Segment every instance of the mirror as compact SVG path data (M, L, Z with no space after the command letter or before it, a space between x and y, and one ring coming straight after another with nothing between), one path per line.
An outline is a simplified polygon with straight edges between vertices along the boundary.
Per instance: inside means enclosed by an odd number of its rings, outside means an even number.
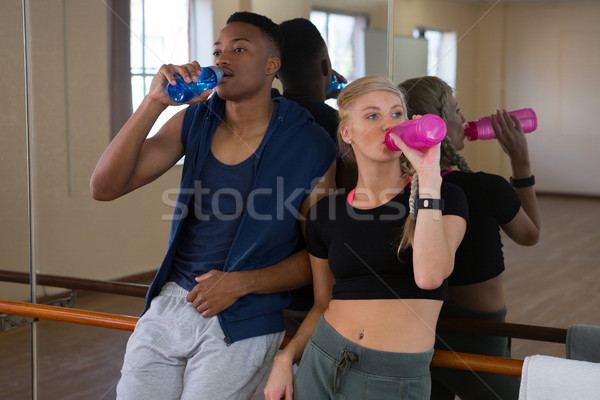
M8 1L0 5L0 31L5 39L0 42L0 51L4 54L1 69L9 75L0 79L0 87L7 95L3 101L0 117L0 124L3 128L1 134L3 146L0 152L0 181L2 185L0 192L0 254L4 255L0 270L12 273L28 282L29 266L29 234L28 175L27 122L25 104L25 89L23 23L23 15L20 1ZM30 319L17 316L0 315L0 326L5 327L6 331L0 333L0 351L6 358L6 362L0 369L0 385L6 392L6 396L18 397L20 393L30 393L32 388L31 371L31 331L28 324ZM30 289L28 285L3 279L0 283L0 296L3 300L16 301L27 301L30 297Z
M109 142L110 126L108 60L110 10L119 2L89 1L35 1L7 0L0 5L0 29L6 38L1 44L4 54L2 86L6 94L2 112L4 146L0 157L3 188L1 245L5 269L29 274L27 150L24 81L23 2L26 6L29 54L30 113L32 145L33 242L37 274L100 280L125 280L148 284L161 262L167 247L173 196L179 186L181 166L177 165L157 181L118 200L104 203L93 200L90 195L89 180L97 161ZM38 399L76 398L113 398L129 332L44 320L36 323L37 337L34 357L37 364L35 382L32 388L30 339L28 326L0 333L1 354L17 354L19 359L8 358L0 369L0 383L7 398L27 398L29 393ZM218 32L229 15L240 8L267 15L276 22L300 16L307 18L312 7L356 12L369 15L372 26L385 31L387 20L387 2L383 0L357 1L293 1L284 9L275 1L212 1L214 30ZM37 284L37 302L51 304L74 302L76 308L119 314L139 316L145 302L142 298L78 291L75 300L70 292L60 288ZM26 285L0 282L1 297L6 300L27 301L30 291ZM207 47L212 51L212 37Z
M91 200L88 179L109 139L108 13L106 1L29 1L27 18L30 50L30 127L33 139L32 178L35 256L37 273L103 280L125 279L147 284L165 254L172 210L172 195L179 185L181 166L176 166L157 181L109 204ZM502 106L517 108L536 105L540 122L539 133L528 136L529 145L539 191L599 196L600 167L594 153L600 137L592 119L599 103L597 71L600 63L594 17L600 10L599 2L554 3L447 1L394 1L394 34L407 38L418 25L457 32L458 45L456 89L459 102L468 120L483 116ZM600 305L594 293L576 288L569 291L571 305L590 312L573 314L573 319L554 316L557 312L568 313L570 309L560 307L566 288L598 281L598 239L595 223L597 199L585 198L564 203L549 197L543 210L544 225L559 232L550 237L543 236L538 247L564 250L553 254L515 246L506 241L508 320L563 328L572 323L600 324L595 311ZM4 260L3 270L29 273L29 247L26 118L25 109L22 0L4 0L0 6L0 23L4 96L2 102L3 147L0 158L3 187L0 249ZM84 398L113 398L128 332L46 321L38 322L37 361L39 374L36 389L38 398L67 398L75 386ZM217 32L231 13L242 8L269 16L276 22L299 16L307 17L312 8L369 14L370 28L387 32L387 0L292 0L283 9L277 0L230 0L213 2L214 28ZM10 399L31 392L29 330L23 327L0 334L1 354L18 354L18 359L7 359L0 369L0 385ZM136 316L143 310L143 298L79 292L75 307ZM468 143L464 154L474 169L510 176L510 165L496 143ZM559 345L535 343L522 345L514 355L517 359L536 352L560 356L565 349ZM1 299L25 301L31 290L22 284L0 282ZM522 286L522 279L538 280L542 274L555 289L553 294L543 291L548 301L536 299L538 294ZM56 287L37 286L38 302L61 301L72 294ZM531 263L565 270L558 276L539 267L539 275L517 275ZM560 242L569 235L586 237L587 247L572 247ZM592 267L579 277L568 272L582 264ZM80 388L74 377L99 384ZM577 218L559 218L565 211L565 203ZM410 55L395 51L394 63ZM579 233L574 224L585 225L589 229ZM575 251L590 258L579 259L573 255ZM579 157L565 157L565 149Z

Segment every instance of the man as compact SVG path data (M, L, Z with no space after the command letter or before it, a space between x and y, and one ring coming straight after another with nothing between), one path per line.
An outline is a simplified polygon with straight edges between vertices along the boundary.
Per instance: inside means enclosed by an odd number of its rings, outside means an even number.
M326 98L335 98L339 93L339 89L329 94L328 90L331 84L332 75L335 74L342 82L347 80L332 69L331 63L326 43L317 28L310 20L303 18L296 18L282 22L280 26L283 38L282 64L277 76L281 82L283 90L283 96L297 103L308 110L314 118L316 122L326 129L334 142L337 142L337 133L338 121L337 110L325 103ZM338 159L336 179L337 187L349 191L355 187L357 179L357 170L354 164L342 163Z
M282 340L284 327L282 310L289 302L289 290L305 285L311 280L308 256L301 248L301 229L298 212L304 216L309 207L333 185L335 150L323 129L312 122L307 111L284 99L271 100L270 92L272 81L280 66L280 35L278 26L266 17L242 11L230 17L214 45L214 64L225 72L223 79L210 99L208 90L190 101L191 106L172 117L153 138L145 139L162 110L173 104L164 90L179 74L187 83L198 78L201 68L196 62L181 66L163 65L153 80L148 95L103 154L92 177L91 186L93 197L99 200L112 200L156 179L185 155L180 191L175 209L168 251L147 295L147 308L129 341L117 393L119 399L249 399L266 372Z

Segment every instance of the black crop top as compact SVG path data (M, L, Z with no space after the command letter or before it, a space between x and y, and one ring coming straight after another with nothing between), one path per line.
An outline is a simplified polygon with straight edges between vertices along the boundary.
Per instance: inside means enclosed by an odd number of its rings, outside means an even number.
M449 285L462 285L482 282L495 277L505 270L499 226L511 221L520 209L521 203L517 194L510 184L503 177L482 172L470 173L459 171L453 171L443 176L444 182L450 182L462 188L467 198L469 209L469 224L463 240L456 253L454 270L449 278Z
M405 249L400 255L401 262L396 254L397 247L408 212L408 203L411 186L407 186L404 190L387 203L373 209L364 210L355 208L349 204L345 195L339 194L323 198L309 210L307 225L307 251L315 257L327 259L335 280L332 295L332 299L403 299L412 298L444 300L447 292L447 280L436 290L424 290L418 287L414 278L412 255L412 248ZM468 210L465 196L461 189L452 184L442 183L441 193L445 203L444 215L450 214L468 218Z

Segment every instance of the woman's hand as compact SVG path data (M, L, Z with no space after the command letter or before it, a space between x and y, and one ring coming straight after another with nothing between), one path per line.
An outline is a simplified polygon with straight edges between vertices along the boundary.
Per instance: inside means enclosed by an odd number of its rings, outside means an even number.
M521 126L520 120L515 116L510 114L505 110L498 110L496 114L491 114L491 123L497 138L502 148L509 156L511 165L513 178L525 178L531 176L531 168L526 138Z
M516 116L510 114L505 110L497 110L496 114L491 114L491 123L496 136L502 148L510 158L512 162L529 161L529 157L527 143L520 121Z
M418 150L410 147L404 143L398 135L392 134L391 136L395 144L400 148L415 170L421 179L425 179L428 177L440 177L440 144ZM413 115L412 120L422 117L420 115Z
M167 92L167 88L168 84L174 85L177 83L175 79L177 75L181 76L186 83L197 82L202 69L198 62L194 61L188 64L180 65L166 64L162 65L152 81L149 89L148 96L166 105L182 105L171 100ZM200 94L200 96L196 96L185 104L193 104L205 100L209 97L213 90L209 89Z
M283 399L288 400L293 400L293 370L291 361L282 353L281 353L275 357L269 378L264 390L265 400L279 400Z

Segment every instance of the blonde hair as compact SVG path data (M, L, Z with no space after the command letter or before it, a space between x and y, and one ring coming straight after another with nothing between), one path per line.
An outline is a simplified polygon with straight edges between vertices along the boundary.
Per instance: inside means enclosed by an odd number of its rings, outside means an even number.
M407 115L409 119L414 115L434 114L440 116L446 123L448 114L447 106L449 97L453 94L453 90L446 82L439 78L434 76L425 76L423 77L410 79L406 80L399 85L399 88L403 93L407 101ZM451 142L447 135L441 143L441 156L440 163L442 170L456 165L461 171L472 172L465 159L458 152Z
M346 162L357 162L351 145L345 142L342 138L341 133L342 127L348 127L350 124L353 106L356 100L363 95L375 91L385 91L397 95L401 100L404 109L406 114L406 101L400 89L388 78L382 75L371 75L353 81L342 90L337 100L338 108L338 120L339 118L337 138L338 146L342 160ZM413 205L418 192L418 178L414 169L406 157L402 154L399 160L402 175L407 177L412 175L411 186L411 195L410 214L405 223L398 251L411 245L414 237L415 224L414 209Z

